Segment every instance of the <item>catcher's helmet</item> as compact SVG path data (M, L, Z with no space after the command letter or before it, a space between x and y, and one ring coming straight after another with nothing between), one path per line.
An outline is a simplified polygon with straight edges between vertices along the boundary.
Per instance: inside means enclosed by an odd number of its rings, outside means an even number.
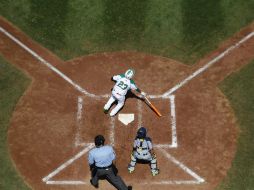
M128 69L125 73L125 78L130 79L134 76L135 72L133 69Z
M137 138L145 138L147 133L147 129L144 127L142 127L138 129L137 134Z
M94 140L96 146L99 146L104 145L105 139L102 135L97 135Z

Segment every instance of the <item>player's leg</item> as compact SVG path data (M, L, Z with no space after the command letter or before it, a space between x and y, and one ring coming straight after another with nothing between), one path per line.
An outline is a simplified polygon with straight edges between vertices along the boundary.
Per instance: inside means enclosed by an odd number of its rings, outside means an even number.
M104 106L104 113L107 113L112 104L117 100L111 95L111 96L108 101Z
M99 184L98 183L99 179L100 171L96 170L95 172L92 172L92 177L90 181L90 182L94 187L98 188Z
M117 96L118 99L117 100L118 102L114 109L110 112L110 115L111 117L117 114L120 109L124 106L125 98L125 96L122 96L118 98Z
M128 169L129 173L130 173L134 172L135 168L135 167L137 160L135 156L135 153L132 153L131 156L131 161L129 165L128 164Z
M159 170L157 166L157 159L155 154L153 154L152 156L151 154L151 159L150 163L151 173L154 177L155 176L159 174Z
M107 171L106 178L110 183L118 189L121 190L127 190L129 189L120 176L119 176L113 172L112 168L109 168Z

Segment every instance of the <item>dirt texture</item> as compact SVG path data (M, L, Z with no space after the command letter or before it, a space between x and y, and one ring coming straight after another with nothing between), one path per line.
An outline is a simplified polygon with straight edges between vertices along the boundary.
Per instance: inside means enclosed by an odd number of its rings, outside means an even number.
M159 119L144 102L134 97L129 97L120 113L135 113L135 121L125 127L116 117L112 119L101 111L108 98L98 97L90 97L76 89L69 83L34 57L1 32L0 33L0 52L8 61L24 71L32 78L32 83L18 103L12 117L8 135L9 150L14 164L28 185L35 189L95 189L89 184L90 174L87 162L87 153L82 155L66 167L60 170L58 167L81 153L89 144L82 143L92 143L95 135L100 134L106 136L106 143L110 143L113 137L117 157L116 164L119 169L119 173L127 184L138 190L144 189L205 190L212 190L224 179L230 167L235 154L238 131L237 122L229 102L217 87L224 78L250 62L254 57L254 38L249 39L212 66L206 71L193 79L175 92L176 124L178 148L155 148L160 172L158 176L152 178L148 165L138 165L133 175L128 173L127 166L130 160L130 155L137 128L140 123L148 128L149 135L153 140L153 144L170 144L172 140L170 100L158 98L151 100L161 112L163 116ZM95 95L110 94L110 90L114 84L110 79L112 75L122 73L129 68L133 68L137 71L134 80L141 89L150 95L161 95L173 87L250 32L254 30L253 24L244 29L222 44L219 49L211 53L191 67L170 59L137 52L119 52L96 54L77 58L65 62L37 43L33 41L23 33L5 20L0 17L0 26L10 33L73 81L88 92ZM51 181L82 181L87 184L65 185L47 184L41 180L52 173ZM200 184L178 184L176 182L196 180L185 171L186 167L206 181ZM115 189L105 181L100 181L100 189ZM78 102L81 98L83 102L82 111L78 117ZM52 174L57 168L59 172ZM172 160L177 161L183 165L178 164Z

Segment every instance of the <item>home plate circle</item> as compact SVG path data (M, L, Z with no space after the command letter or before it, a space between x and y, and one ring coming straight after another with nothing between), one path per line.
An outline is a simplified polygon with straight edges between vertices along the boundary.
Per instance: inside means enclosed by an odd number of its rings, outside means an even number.
M134 121L134 114L132 113L128 114L118 114L118 120L122 122L123 124L127 126L127 125L133 121Z

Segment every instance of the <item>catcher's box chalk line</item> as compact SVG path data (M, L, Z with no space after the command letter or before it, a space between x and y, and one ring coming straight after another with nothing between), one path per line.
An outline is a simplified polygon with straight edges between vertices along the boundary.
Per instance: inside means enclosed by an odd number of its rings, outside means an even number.
M195 179L196 180L169 180L153 181L141 183L143 185L177 185L186 184L191 185L204 183L205 181L205 179L204 179L197 174L189 168L183 164L183 163L179 161L171 155L165 150L164 149L160 149L160 150L164 155L167 158L171 161L181 169L187 173Z
M161 152L170 160L175 164L185 171L187 173L197 180L197 184L199 184L204 182L206 181L190 169L187 167L182 163L175 158L171 155L165 150L164 149L160 149Z
M92 148L93 148L93 145L90 145L86 147L81 151L73 157L60 166L55 170L51 173L42 179L42 181L43 181L47 184L51 183L49 181L49 180L59 173L61 171L70 165L75 161L81 157L85 154ZM80 183L79 181L78 183Z
M175 95L171 95L168 97L170 100L170 110L171 126L171 144L154 144L154 147L157 148L177 148L178 146L177 139L176 122L176 113L175 108L176 110L175 101Z
M46 184L49 185L88 185L88 183L84 181L59 181L49 180L51 181L47 181Z

